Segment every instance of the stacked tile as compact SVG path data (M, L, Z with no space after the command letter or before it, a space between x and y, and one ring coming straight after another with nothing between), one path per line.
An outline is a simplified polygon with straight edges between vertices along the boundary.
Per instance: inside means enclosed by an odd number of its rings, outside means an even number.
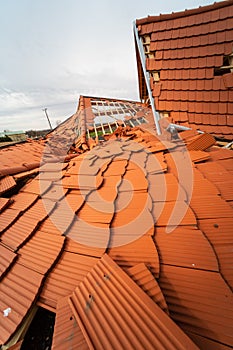
M153 16L143 19L137 20L137 27L146 55L146 68L151 78L151 89L154 97L156 108L159 112L169 114L171 120L176 123L204 131L229 140L233 138L233 75L232 71L233 15L233 1L225 1L208 6L167 15ZM139 85L145 84L144 80L140 78ZM142 86L139 91L143 91ZM139 68L141 63L138 61Z

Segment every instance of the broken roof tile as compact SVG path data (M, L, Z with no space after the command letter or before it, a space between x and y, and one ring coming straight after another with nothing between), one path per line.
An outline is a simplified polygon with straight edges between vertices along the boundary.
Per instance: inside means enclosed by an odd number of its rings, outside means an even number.
M125 269L129 268L137 264L142 263L146 264L150 269L153 273L155 277L159 275L159 260L157 251L154 243L151 237L145 235L128 244L117 247L110 248L108 252L109 256L120 266Z
M6 209L11 203L11 200L7 198L0 197L0 213Z
M53 340L52 345L52 349L61 350L67 350L67 348L76 349L88 350L89 348L81 330L76 321L73 313L70 307L67 295L66 297L59 299L56 308L56 316L54 328Z
M0 243L0 281L17 258L17 255L6 247Z
M192 348L196 348L186 336L176 326L171 320L132 280L106 255L93 267L91 272L75 290L70 298L71 308L88 344L96 349L109 348L118 349L119 346L124 348L129 347L139 349L143 347L150 348L161 348L165 347L170 348L183 348L184 346ZM93 278L94 275L98 284L93 285L89 283ZM121 299L116 299L114 295L121 295ZM165 336L168 331L169 337ZM127 316L127 322L124 321ZM161 330L161 323L163 326Z
M172 202L159 203L157 202L153 204L153 208L152 211L156 226L175 226L182 225L186 226L188 225L195 226L196 224L196 219L194 214L191 208L183 201L170 201Z
M169 315L169 311L164 297L158 283L148 268L144 263L140 263L126 270L127 274L132 278L134 282L136 282L139 287L141 287L144 292L164 311Z
M16 221L16 219L20 216L20 212L17 210L12 209L8 209L1 213L0 216L0 231L1 233L5 230Z
M166 233L166 230L163 228L156 228L154 239L157 246L162 265L163 264L171 265L204 270L218 271L218 262L210 244L203 233L199 230L195 229L191 229L180 227L179 226L169 233Z
M13 201L11 205L10 206L11 209L15 209L20 211L24 211L26 210L33 205L38 198L38 195L29 193L18 193L18 194L11 197L11 198Z
M40 301L49 307L56 308L56 305L59 299L72 293L76 286L84 279L87 274L95 264L97 260L96 258L86 256L78 254L68 252L64 252L61 256L59 261L50 273L45 282L40 296Z
M184 331L188 331L213 340L216 344L221 343L230 346L232 345L232 312L233 305L232 300L232 293L220 275L216 272L205 271L187 268L182 268L161 264L161 273L159 281L162 290L165 296L171 316ZM220 295L220 298L216 304L216 295ZM224 313L224 320L222 316Z
M11 176L6 176L2 178L0 178L0 195L1 195L10 190L16 186L16 183L13 177Z
M208 134L200 134L192 139L190 143L189 141L187 146L188 150L204 150L215 144L215 140L214 137Z
M219 262L220 271L224 278L233 290L233 257L231 253L233 248L232 228L233 220L232 218L227 219L225 218L214 218L212 219L206 219L198 221L198 225L212 245L213 247Z
M0 309L5 310L9 308L9 313L7 317L4 316L4 312L0 312L0 326L1 330L0 339L0 344L5 344L9 340L20 325L30 309L36 298L37 297L42 280L43 276L17 263L11 269L1 282L0 287Z
M41 274L45 275L51 268L51 267L59 255L62 249L64 242L64 237L59 236L55 236L51 234L39 231L38 230L35 234L18 252L19 257L18 262L22 265L27 267Z
M191 207L195 213L195 214L198 219L219 218L229 218L233 217L233 210L228 203L224 201L221 197L212 195L204 197L203 198L201 193L200 192L200 197L192 198L190 204ZM201 201L201 206L200 204Z

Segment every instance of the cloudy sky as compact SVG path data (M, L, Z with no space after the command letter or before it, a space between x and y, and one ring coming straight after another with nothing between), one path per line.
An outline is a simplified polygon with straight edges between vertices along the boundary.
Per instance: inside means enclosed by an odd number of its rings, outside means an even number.
M192 8L212 3L212 0L166 0L162 1L148 0L86 0L0 0L0 131L5 129L17 130L43 129L48 127L47 119L42 109L46 107L53 126L57 126L55 122L62 121L73 114L77 107L79 95L99 96L138 100L138 90L135 53L133 35L133 21L138 18Z

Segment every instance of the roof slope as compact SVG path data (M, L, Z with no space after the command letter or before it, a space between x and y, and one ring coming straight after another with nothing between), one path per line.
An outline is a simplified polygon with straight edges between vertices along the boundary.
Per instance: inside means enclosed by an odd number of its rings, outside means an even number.
M146 58L145 66L150 78L150 85L157 111L169 117L171 121L210 133L232 141L233 129L233 63L232 59L233 31L233 0L215 3L211 5L181 12L157 16L151 16L136 21L138 33L143 45ZM139 73L139 81L141 98L146 98L147 94L142 85L145 85L145 81ZM141 64L138 54L138 70L141 71Z

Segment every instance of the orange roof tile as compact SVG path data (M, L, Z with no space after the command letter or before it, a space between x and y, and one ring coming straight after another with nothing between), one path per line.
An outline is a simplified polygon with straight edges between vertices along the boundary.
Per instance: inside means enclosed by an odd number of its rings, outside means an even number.
M218 262L214 252L210 244L203 233L199 230L180 227L178 227L168 234L164 228L156 228L156 232L154 238L159 254L161 263L164 264L185 267L189 268L215 271L219 270L218 266Z
M92 257L102 257L106 250L105 246L104 248L98 247L94 247L87 245L82 244L68 237L66 237L66 241L65 245L64 250L68 252L73 253L84 255Z
M38 195L27 193L20 193L18 194L11 197L11 198L13 201L11 205L10 206L11 209L15 209L20 211L24 211L30 207L32 205L33 205L38 198Z
M11 201L10 199L6 198L0 198L0 213L3 211L10 205Z
M0 287L0 308L2 312L0 314L0 326L1 330L0 337L0 345L6 343L19 326L30 309L36 298L42 281L43 276L17 263L16 262L11 269L1 282ZM8 313L9 312L8 316L4 316L4 312L3 311L9 309Z
M32 170L39 167L40 163L41 157L44 147L43 141L38 141L32 140L34 141L27 141L23 143L14 145L1 149L0 156L0 173L3 175L11 175ZM28 163L29 157L30 153L30 163Z
M186 333L200 349L204 349L219 350L228 350L232 347L227 346L223 344L217 343L216 342L206 338L198 335L191 332L186 331L185 333Z
M20 264L25 266L41 274L46 274L53 264L59 255L62 249L64 242L64 237L57 236L47 233L37 231L33 237L18 251L19 258L18 260Z
M13 177L11 176L6 176L0 179L0 195L1 195L8 191L16 186L16 183Z
M226 203L223 199L218 196L213 196L213 195L202 197L202 195L200 192L200 196L191 199L190 205L198 219L219 218L229 218L233 217L233 210L228 203Z
M36 179L33 179L24 186L21 190L21 192L30 193L38 195L42 195L48 191L48 190L51 186L51 181L46 180L40 181Z
M74 290L77 285L84 279L87 274L95 264L97 260L96 258L73 253L67 252L63 252L59 260L59 261L50 273L45 282L42 291L40 295L40 301L44 303L44 305L54 308L56 308L57 301L61 298L70 295Z
M1 233L5 230L11 225L15 222L15 220L19 217L20 213L18 210L8 209L1 213L0 227L0 231Z
M140 263L126 270L127 273L148 296L164 311L168 314L169 314L168 308L164 297L159 286L159 285L147 266L143 263Z
M172 201L174 202L157 203L159 202L154 203L152 211L154 219L156 223L156 226L171 226L184 225L184 226L188 225L195 226L196 224L196 218L191 208L183 201Z
M76 289L70 298L71 308L89 346L96 349L111 348L115 349L128 347L138 349L146 348L151 349L155 348L160 349L165 347L171 349L177 348L182 349L186 347L196 349L196 346L176 326L171 320L107 255L105 255L94 267L90 273ZM89 283L94 278L98 284ZM119 298L115 299L115 295L119 295Z
M6 247L4 246L0 243L0 281L6 273L8 269L9 269L16 259L17 257L17 255Z
M58 300L56 311L56 317L54 329L52 348L54 350L67 350L67 348L74 349L90 350L81 331L76 321L73 313L70 307L68 298L67 296Z
M171 316L180 326L184 330L204 337L212 340L218 343L230 346L232 345L232 333L231 329L233 324L232 321L232 293L222 278L218 273L187 268L182 268L162 264L159 282L160 286L168 304L169 309ZM220 295L217 303L216 301L216 295Z
M143 263L148 266L155 276L159 276L159 259L156 247L151 237L146 235L139 238L131 243L118 247L111 248L108 252L109 256L115 261L116 261L118 265L125 269L133 266L136 264Z
M33 216L26 214L22 215L17 221L2 234L1 239L3 243L9 247L14 250L17 250L32 234L36 229L38 225L38 220L31 217Z
M21 172L17 174L14 174L14 179L17 181L22 180L33 175L33 176L39 173L39 167L28 171Z
M232 231L233 219L231 218L225 219L227 218L215 218L213 219L205 219L199 221L199 226L205 235L212 245L213 247L219 262L220 270L224 278L233 290L233 258L232 254L233 244Z

